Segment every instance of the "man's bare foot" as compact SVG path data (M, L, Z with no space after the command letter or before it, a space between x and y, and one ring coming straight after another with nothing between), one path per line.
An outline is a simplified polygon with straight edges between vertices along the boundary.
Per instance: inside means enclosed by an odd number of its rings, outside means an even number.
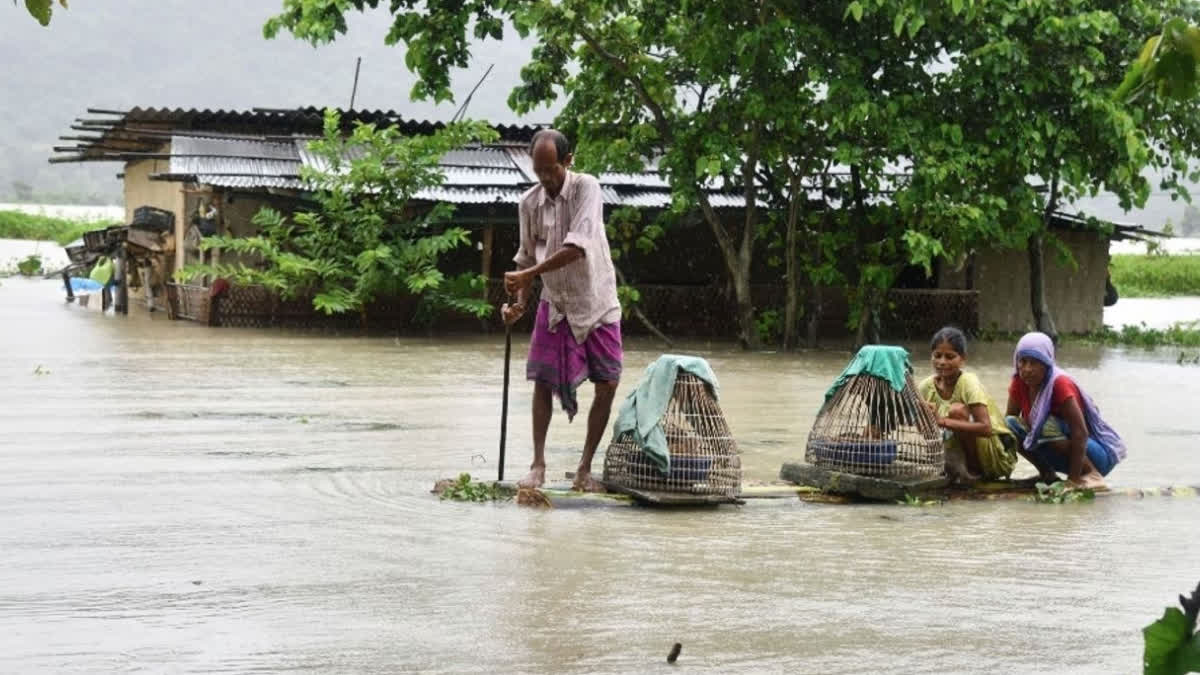
M532 467L529 473L517 482L517 488L539 488L545 483L545 466L540 467Z
M572 486L573 491L600 493L608 491L604 484L592 477L590 471L577 471Z

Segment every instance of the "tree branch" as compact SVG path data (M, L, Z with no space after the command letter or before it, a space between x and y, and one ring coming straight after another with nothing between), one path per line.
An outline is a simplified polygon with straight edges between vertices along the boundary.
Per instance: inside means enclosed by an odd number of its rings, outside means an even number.
M661 104L655 100L639 77L633 74L628 64L618 56L603 47L596 37L583 28L577 28L578 34L588 45L592 49L623 75L635 89L643 104L653 115L660 134L665 144L673 139L669 122Z
M673 341L662 332L641 310L638 306L634 305L630 309L634 315L650 332L661 340L669 347L674 347ZM628 286L625 277L620 268L614 265L614 270L619 284Z

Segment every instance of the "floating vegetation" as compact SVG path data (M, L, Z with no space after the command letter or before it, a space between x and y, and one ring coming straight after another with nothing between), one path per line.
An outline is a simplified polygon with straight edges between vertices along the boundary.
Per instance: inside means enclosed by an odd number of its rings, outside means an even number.
M1064 481L1058 481L1051 484L1040 482L1035 484L1036 494L1032 497L1036 503L1058 504L1095 500L1095 491L1089 488L1078 489L1072 487Z
M896 504L915 507L924 507L942 505L941 501L937 499L926 499L916 495L906 494L903 500L897 500Z
M483 502L507 499L512 496L498 488L495 483L473 481L469 473L463 473L455 480L449 480L439 481L433 490L439 494L441 500L449 500L471 502Z

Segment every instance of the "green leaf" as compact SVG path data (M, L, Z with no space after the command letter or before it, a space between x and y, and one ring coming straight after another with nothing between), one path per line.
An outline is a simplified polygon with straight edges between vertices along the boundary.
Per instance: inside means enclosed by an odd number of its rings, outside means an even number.
M907 26L909 38L915 38L916 35L925 24L925 19L923 15L916 15L909 21Z
M951 6L953 14L957 16L957 15L961 13L964 7L964 0L951 0Z
M1147 675L1176 675L1184 673L1200 671L1200 639L1195 635L1189 635L1189 621L1182 611L1175 607L1165 610L1163 617L1143 629L1144 640L1143 673Z
M50 22L52 13L52 0L25 0L25 5L28 12L43 26L48 26Z
M895 17L893 25L893 31L896 37L900 37L904 30L904 27L907 20L907 16L905 12L901 11Z
M858 0L853 0L847 7L843 15L843 21L848 16L853 16L854 20L861 23L863 12L863 8Z

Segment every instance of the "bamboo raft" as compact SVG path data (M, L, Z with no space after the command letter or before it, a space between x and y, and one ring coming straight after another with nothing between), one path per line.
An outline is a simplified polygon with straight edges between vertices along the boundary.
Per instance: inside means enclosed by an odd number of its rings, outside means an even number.
M813 487L781 482L743 484L739 497L744 505L776 504L794 501L819 504L894 504L904 499L889 500L867 499L848 494L840 494ZM552 508L582 508L628 506L674 506L668 501L646 499L634 494L617 492L599 493L572 492L570 480L552 482L537 490ZM1037 491L1033 487L1012 481L978 483L970 488L946 487L921 492L924 499L948 502L1007 501L1032 500ZM1149 488L1119 487L1095 492L1096 499L1127 498L1140 499L1156 497L1197 498L1200 494L1200 486L1181 485ZM502 481L494 483L501 496L515 499L519 493L515 481ZM685 506L698 506L690 502Z

